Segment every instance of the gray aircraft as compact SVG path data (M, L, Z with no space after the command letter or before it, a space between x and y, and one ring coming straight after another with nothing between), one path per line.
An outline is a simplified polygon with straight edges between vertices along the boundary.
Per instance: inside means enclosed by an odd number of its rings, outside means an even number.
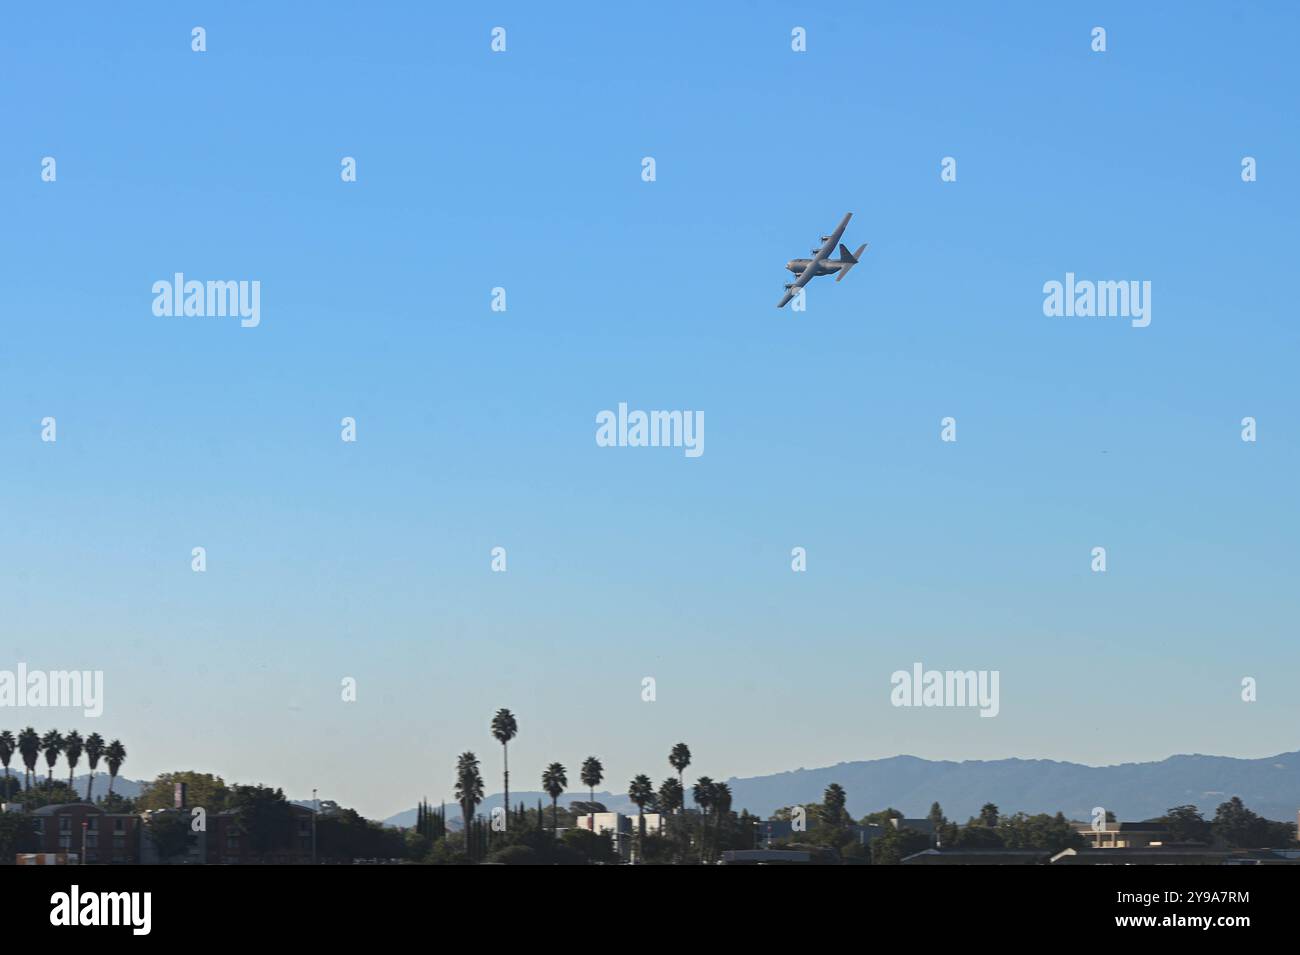
M778 308L784 308L813 277L837 273L836 282L842 280L857 262L867 246L866 242L852 253L843 244L839 245L840 259L827 258L839 241L852 215L847 213L832 234L821 236L822 245L812 250L814 257L810 259L804 258L790 260L785 267L797 276L794 282L785 285L786 292L778 304Z

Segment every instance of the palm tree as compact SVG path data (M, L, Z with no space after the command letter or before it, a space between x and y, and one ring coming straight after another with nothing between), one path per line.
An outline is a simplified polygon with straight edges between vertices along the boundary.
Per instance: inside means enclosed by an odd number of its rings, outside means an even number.
M41 740L35 729L29 726L20 732L18 739L18 749L25 765L25 789L31 791L31 776L35 773L37 760L41 749Z
M5 797L8 798L8 782L10 774L10 762L16 750L16 740L11 731L5 730L0 733L0 760L3 764L5 771Z
M670 765L677 771L679 783L684 794L685 791L683 775L684 771L691 763L691 753L688 746L684 743L678 742L671 750L669 758Z
M670 777L665 779L659 788L657 796L660 809L667 813L674 813L681 809L683 804L683 791L680 783L677 779Z
M580 772L581 781L589 787L591 802L594 804L594 787L600 784L603 778L603 766L600 760L594 756L590 756L583 762ZM594 832L594 805L590 809L593 815L592 820Z
M668 777L661 784L658 791L658 801L660 812L672 816L684 807L684 794L680 781L673 777ZM674 823L669 831L676 846L675 852L679 861L684 861L686 853L686 835L684 827Z
M720 782L713 785L713 804L715 815L715 829L714 850L717 851L721 830L722 820L730 813L732 802L732 795L729 785L724 782Z
M471 824L475 808L481 803L484 794L483 783L479 768L479 761L473 752L466 751L458 759L455 795L462 810L467 853L471 847Z
M653 785L649 777L643 774L638 774L629 784L628 796L638 808L638 843L645 838L645 828L644 813L645 807L655 796ZM641 851L638 847L638 860Z
M705 855L708 831L707 822L707 815L715 800L715 785L710 777L704 776L699 778L693 787L692 794L694 802L700 807L701 817L701 862L705 861Z
M565 767L557 762L552 762L542 774L542 782L543 790L552 798L553 806L553 835L558 833L558 798L564 791L567 786L567 779Z
M111 800L114 782L121 765L125 761L127 754L125 749L118 739L113 739L105 749L104 754L108 767L110 777L110 781L107 796L108 800Z
M508 830L508 821L511 809L509 794L509 780L507 743L517 736L517 721L509 709L502 708L497 711L491 722L491 732L495 739L503 745L504 788L503 802L506 812L506 827Z
M45 734L41 741L41 745L46 759L48 770L48 779L47 788L52 790L53 776L53 768L65 745L65 741L59 731L52 729Z
M691 764L691 753L689 747L683 742L676 743L670 752L669 759L670 764L677 772L681 799L679 806L681 811L680 824L674 823L674 827L680 829L683 849L683 861L689 841L690 821L685 812L685 805L686 791L684 783L684 770Z
M87 790L86 801L91 802L94 775L100 759L104 752L104 742L100 734L94 732L85 741L84 748L90 770Z
M84 750L84 742L78 731L72 729L64 739L64 750L69 769L68 787L72 790L75 768Z

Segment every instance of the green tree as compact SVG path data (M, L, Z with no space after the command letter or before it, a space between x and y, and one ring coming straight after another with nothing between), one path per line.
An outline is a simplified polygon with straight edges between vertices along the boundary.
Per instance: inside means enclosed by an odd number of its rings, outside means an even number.
M455 795L462 812L463 832L466 838L466 852L472 859L471 824L476 807L483 801L484 788L477 758L473 752L468 751L461 754L458 760L456 776Z
M681 861L685 861L685 857L689 850L690 834L690 822L685 810L686 788L684 782L684 771L691 764L692 756L690 749L683 741L672 746L669 756L669 763L677 773L678 788L681 794L678 817L674 822L674 832L681 854Z
M99 761L105 750L105 745L101 735L96 732L86 738L85 748L89 770L89 776L86 795L86 801L93 802L92 795L94 777Z
M983 805L980 811L979 822L986 827L995 828L999 825L999 810L996 805L990 802Z
M1170 808L1160 820L1169 827L1171 842L1188 842L1209 843L1211 839L1211 825L1203 816L1196 806L1188 804Z
M186 800L189 805L202 807L209 812L219 812L225 808L230 791L220 776L194 771L180 771L161 774L144 786L135 801L140 811L173 808L175 799L175 785L182 782L186 787Z
M672 846L680 861L685 861L688 845L688 836L683 812L685 795L680 782L677 778L667 777L659 787L657 800L659 805L660 812L671 818L671 825L663 828L663 836L666 843Z
M573 851L578 860L588 863L600 863L607 864L617 861L617 855L615 851L611 834L607 831L595 832L586 829L574 828L566 832L562 841L567 848Z
M709 776L699 777L692 789L693 800L700 808L700 862L706 861L706 856L708 840L708 826L707 819L709 811L713 805L716 797L715 785Z
M661 811L670 814L675 813L683 808L683 790L679 780L669 777L664 780L659 787L657 798Z
M931 841L928 835L908 827L894 828L892 824L886 824L884 832L871 843L871 857L873 865L897 865L906 857L931 848Z
M491 730L493 737L503 746L503 805L506 810L506 824L507 830L510 810L508 758L508 743L516 737L518 731L516 718L509 709L501 708L495 714L491 722Z
M15 865L17 854L38 851L39 842L35 827L35 817L23 812L0 812L0 865Z
M888 827L892 826L891 820L896 818L901 820L905 818L904 813L891 807L884 810L868 814L862 818L861 823L863 826L872 825Z
M110 778L108 794L111 800L115 779L127 755L125 748L119 740L115 739L106 748L104 754L108 767Z
M998 830L1007 849L1036 849L1056 854L1068 848L1083 848L1084 840L1059 811L1054 817L1047 814L1030 815L1021 812L1002 820Z
M655 797L654 787L649 777L643 774L638 774L629 784L628 794L630 799L638 808L638 832L637 836L638 856L638 862L642 853L641 846L645 838L645 808Z
M558 798L564 791L568 784L565 767L558 762L552 762L542 774L542 789L551 797L553 805L553 823L552 828L553 834L558 833Z
M580 769L580 777L583 784L589 786L590 799L594 804L594 788L603 781L603 766L600 760L594 756L589 756L583 763Z
M714 819L713 838L710 857L715 857L721 849L724 827L730 820L732 801L732 793L728 784L724 782L713 783L712 804Z
M69 788L73 787L75 768L78 763L83 752L84 742L79 732L74 729L70 731L64 740L64 752L69 770L68 782Z
M1234 848L1265 848L1286 845L1295 840L1296 832L1295 824L1272 821L1262 817L1247 808L1239 797L1235 796L1218 806L1215 817L1211 825L1211 832L1216 840Z
M966 826L956 830L950 837L945 837L943 845L948 848L975 849L995 849L1004 847L1003 839L997 828L986 825L982 819L971 818Z
M850 820L846 808L847 793L839 783L831 783L824 792L823 802L819 812L820 821L826 826L833 829L846 828Z
M689 747L682 741L673 746L669 756L669 762L678 775L678 781L682 792L685 793L684 778L684 772L691 762L691 753Z
M5 787L6 797L8 794L8 782L10 774L10 762L17 748L17 744L13 733L7 729L0 733L0 762L4 765L6 783Z
M229 808L236 813L237 829L248 838L248 847L255 856L264 857L278 850L291 848L293 811L281 790L259 785L237 785L231 789L228 802ZM110 755L110 793L114 774Z
M41 740L41 745L47 764L48 772L47 787L53 789L53 768L66 743L58 730L50 729Z
M158 855L159 859L165 862L182 855L188 851L191 842L190 819L183 813L156 813L149 818L146 828L146 832Z
M25 767L25 789L31 790L31 780L36 770L36 765L41 749L41 738L33 727L29 726L20 731L17 742L19 751Z

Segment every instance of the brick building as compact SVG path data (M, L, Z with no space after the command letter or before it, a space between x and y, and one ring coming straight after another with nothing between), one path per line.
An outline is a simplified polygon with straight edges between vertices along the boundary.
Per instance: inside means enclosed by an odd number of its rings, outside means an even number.
M38 853L75 853L79 861L88 864L140 864L141 858L142 821L138 815L108 812L86 801L45 806L31 812L37 836Z

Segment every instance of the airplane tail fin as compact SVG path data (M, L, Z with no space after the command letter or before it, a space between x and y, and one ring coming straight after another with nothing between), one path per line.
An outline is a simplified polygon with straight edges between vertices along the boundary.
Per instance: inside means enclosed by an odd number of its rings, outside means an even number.
M867 247L866 242L851 254L843 244L840 245L840 251L841 259L848 264L842 265L835 280L837 282L841 281L848 273L853 266L857 264L862 254Z

